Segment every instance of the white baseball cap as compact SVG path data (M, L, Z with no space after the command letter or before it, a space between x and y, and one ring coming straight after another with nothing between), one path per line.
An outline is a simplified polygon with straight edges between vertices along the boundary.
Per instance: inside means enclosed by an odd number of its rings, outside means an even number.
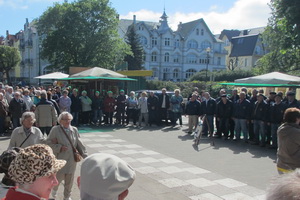
M131 186L135 179L136 175L132 167L127 163L125 161L114 155L102 153L95 153L85 158L83 162L81 167L80 180L80 186L81 198L83 198L83 194L87 194L92 197L101 199L106 200L117 200L120 194L126 190Z

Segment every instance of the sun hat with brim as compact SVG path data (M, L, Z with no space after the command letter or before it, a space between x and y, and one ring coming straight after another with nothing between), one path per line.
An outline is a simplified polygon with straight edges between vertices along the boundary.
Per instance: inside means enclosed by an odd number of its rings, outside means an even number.
M119 195L126 190L131 186L135 179L136 175L132 167L127 163L123 160L116 156L108 154L102 153L95 153L85 158L82 164L81 169L80 183L80 187L81 199L86 194L92 197L103 200L118 200Z
M37 178L49 176L57 172L66 164L66 160L58 160L53 153L52 149L48 145L42 144L36 144L22 149L16 157L12 162L9 168L9 174L12 180L19 184L30 184L34 182Z

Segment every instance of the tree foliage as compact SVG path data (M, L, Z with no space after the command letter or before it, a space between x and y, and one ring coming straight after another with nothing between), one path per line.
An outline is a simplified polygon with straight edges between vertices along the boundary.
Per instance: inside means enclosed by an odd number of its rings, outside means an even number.
M13 69L19 64L21 60L21 56L19 50L16 48L8 46L1 45L0 48L0 72L1 72L6 75L8 81L10 80L9 73L12 69Z
M264 73L272 71L277 71L288 72L298 70L300 70L300 0L271 0L270 7L272 11L272 15L269 19L269 23L263 35L263 39L266 50L268 53L262 58L258 62L259 72Z
M110 5L109 0L79 0L69 3L66 2L62 4L56 3L45 11L40 17L37 22L37 26L39 33L43 38L42 43L43 48L41 54L43 58L48 59L55 68L66 69L71 66L79 66L84 67L99 66L105 68L110 68L122 61L125 55L130 52L129 47L120 38L117 32L118 21L116 12Z
M212 77L212 80L217 81L225 81L232 82L236 79L244 78L253 76L255 75L252 71L244 70L233 70L235 71L229 70L223 70L221 71L216 71L212 72L208 71L208 77ZM205 81L205 77L206 77L205 71L201 71L193 75L189 80L192 81Z
M128 64L128 70L138 70L142 69L143 59L144 51L142 46L140 42L140 38L138 34L136 32L134 24L130 26L128 32L126 36L126 43L130 46L132 53L132 55L127 55L125 58L125 60Z

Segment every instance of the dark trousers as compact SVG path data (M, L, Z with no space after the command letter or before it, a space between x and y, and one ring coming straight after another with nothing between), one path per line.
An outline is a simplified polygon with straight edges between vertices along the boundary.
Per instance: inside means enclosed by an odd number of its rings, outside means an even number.
M20 118L13 117L12 120L13 125L13 129L17 128L17 127L21 126L20 122Z
M159 113L160 120L159 123L161 124L163 119L164 121L165 119L165 123L168 124L168 118L167 120L168 116L168 112L167 108L160 108Z
M219 123L219 127L218 131L220 131L220 135L218 136L222 136L222 132L223 133L225 138L227 138L229 133L229 118L220 118Z
M105 115L104 120L105 124L112 124L113 120L113 112L105 112Z
M202 131L204 135L206 135L210 134L212 137L214 130L214 115L206 115L206 117L202 119L204 120L203 123L203 131Z
M169 115L170 113L170 117L171 123L173 125L177 124L176 123L178 119L181 126L182 124L182 117L181 112L174 112L170 111Z
M85 111L83 112L82 113L82 123L84 124L88 124L90 121L90 111Z
M135 125L137 121L138 117L139 110L135 109L127 109L127 115L126 122L128 125L131 118L133 120L133 124Z
M4 127L5 117L0 117L0 134L4 134L4 129L5 131Z
M233 138L235 134L234 135L235 127L235 123L233 119L229 119L229 126L230 136L229 134L230 138Z
M156 110L152 110L150 109L148 113L149 113L149 122L148 122L151 126L151 124L155 124L158 125L159 124L158 115L158 111Z
M254 125L252 121L251 123L251 119L248 126L249 134L249 140L254 140L255 136L254 135Z
M120 123L124 124L125 122L125 109L117 109L116 116L117 123L119 123L120 125Z
M267 122L265 126L267 127L265 127L266 135L266 144L270 144L271 140L271 125L268 125Z
M39 127L39 128L44 135L46 132L47 137L48 136L52 127Z

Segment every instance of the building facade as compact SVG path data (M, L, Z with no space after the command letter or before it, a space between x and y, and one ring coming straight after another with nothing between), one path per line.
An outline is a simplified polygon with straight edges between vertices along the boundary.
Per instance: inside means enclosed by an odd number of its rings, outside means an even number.
M168 15L164 12L159 23L139 21L137 21L135 15L133 20L120 20L119 31L121 37L125 37L125 33L129 26L133 23L135 24L136 31L140 38L141 43L144 49L144 68L147 70L153 70L153 75L148 79L170 81L186 81L194 74L200 71L207 69L211 71L218 70L226 70L225 57L227 52L224 48L224 42L214 37L214 36L209 29L203 19L200 19L186 23L180 23L177 30L173 31L169 26L167 21Z

